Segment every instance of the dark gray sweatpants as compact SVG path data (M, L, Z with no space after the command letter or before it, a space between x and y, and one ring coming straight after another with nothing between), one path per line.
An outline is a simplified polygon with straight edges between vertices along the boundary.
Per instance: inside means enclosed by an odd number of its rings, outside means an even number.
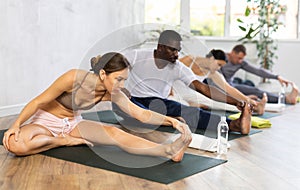
M268 103L277 103L278 101L278 95L273 93L270 93L266 91L260 90L259 88L242 84L230 84L244 94L247 95L255 95L260 98L264 97L263 96L263 93L266 93L268 98Z

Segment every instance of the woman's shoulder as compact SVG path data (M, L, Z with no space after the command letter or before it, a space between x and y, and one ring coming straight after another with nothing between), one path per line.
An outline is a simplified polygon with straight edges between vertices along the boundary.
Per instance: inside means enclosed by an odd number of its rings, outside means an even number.
M90 72L88 71L83 70L79 69L71 69L67 71L60 77L66 82L74 82L80 80L81 80L87 76Z
M84 75L90 72L82 69L71 69L67 71L66 70L65 74L70 75L82 75L83 74Z
M90 72L85 70L79 69L71 69L67 71L64 73L64 75L74 78L74 77L77 78L79 77L80 78L83 76L85 76L89 74Z

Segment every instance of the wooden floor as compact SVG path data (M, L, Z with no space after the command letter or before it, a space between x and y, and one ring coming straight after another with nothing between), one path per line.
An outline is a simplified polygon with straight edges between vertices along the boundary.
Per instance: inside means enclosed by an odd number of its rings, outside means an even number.
M262 130L264 132L230 141L231 148L227 156L228 162L224 164L194 175L182 180L166 185L100 169L85 166L78 164L52 158L41 155L36 155L25 157L18 157L6 152L2 146L0 146L0 189L9 190L19 189L23 190L28 189L62 189L66 190L89 189L108 189L137 190L144 189L148 190L152 189L156 190L167 189L189 190L210 189L244 189L251 189L255 190L260 189L270 189L274 190L285 189L300 189L300 104L294 106L290 106L279 116L270 119L273 124L271 128ZM14 121L15 115L10 117L0 118L0 129L8 128L10 124ZM207 156L216 157L215 154L190 149L188 152Z

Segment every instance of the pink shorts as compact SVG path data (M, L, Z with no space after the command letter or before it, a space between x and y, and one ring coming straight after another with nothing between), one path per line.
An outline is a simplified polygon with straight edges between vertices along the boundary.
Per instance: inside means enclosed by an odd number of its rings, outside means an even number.
M80 114L75 116L73 119L65 118L62 119L50 113L43 110L39 109L35 114L31 120L30 124L37 124L42 126L48 129L55 137L59 135L60 134L69 134L77 125L81 120L82 122L82 118Z

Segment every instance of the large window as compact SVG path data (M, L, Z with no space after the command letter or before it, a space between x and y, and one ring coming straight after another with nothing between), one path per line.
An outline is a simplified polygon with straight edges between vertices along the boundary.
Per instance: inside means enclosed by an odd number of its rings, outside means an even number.
M235 37L244 35L238 27L237 18L242 18L247 4L247 0L171 0L145 0L145 23L162 23L176 25L185 24L182 22L187 22L188 28L194 35L207 36L214 36ZM284 23L273 36L279 39L296 39L298 36L298 4L299 0L280 0L281 5L286 7L286 12L278 18ZM180 9L181 3L185 3L189 3L189 6L185 6L185 10ZM246 19L257 19L257 15L254 15ZM189 18L188 21L182 18Z
M278 31L278 32L275 33L275 37L282 39L294 39L298 37L299 39L298 33L299 33L298 29L299 21L298 22L299 7L298 2L299 4L299 0L280 0L282 6L286 6L286 13L279 18L285 25L284 27L280 27Z
M208 0L204 1L194 0L190 0L190 26L191 32L197 35L208 36L223 36L224 34L224 26L225 6L225 1L215 0Z

